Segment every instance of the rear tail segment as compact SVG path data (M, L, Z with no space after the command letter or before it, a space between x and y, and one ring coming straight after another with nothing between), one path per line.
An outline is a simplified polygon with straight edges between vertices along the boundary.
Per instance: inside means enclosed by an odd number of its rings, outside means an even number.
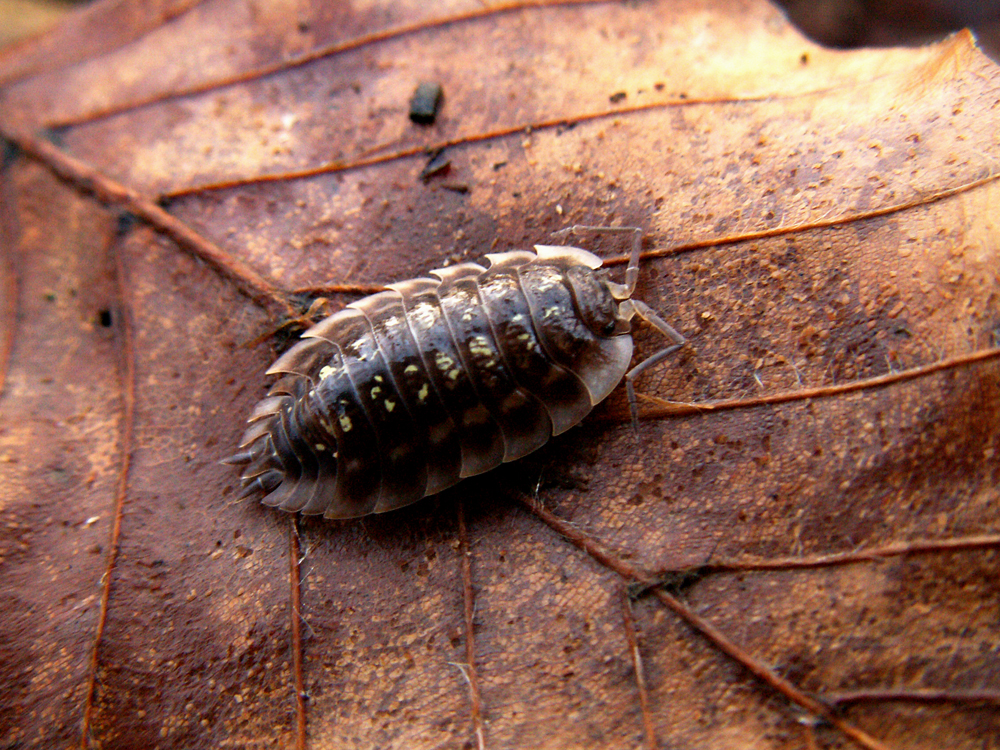
M289 387L283 388L281 380L271 390L271 395L257 404L248 420L248 426L239 442L240 452L224 459L223 463L245 467L241 475L242 485L239 497L244 498L261 494L266 505L279 505L287 498L281 497L298 485L303 473L302 464L297 456L301 451L301 446L296 445L299 441L290 437L295 431L289 429L295 400L294 394L296 378L285 378Z

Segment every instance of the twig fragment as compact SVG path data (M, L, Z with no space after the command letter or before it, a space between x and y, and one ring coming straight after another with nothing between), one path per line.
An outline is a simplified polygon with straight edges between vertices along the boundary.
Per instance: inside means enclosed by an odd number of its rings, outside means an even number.
M306 742L306 716L305 705L307 697L304 686L303 671L303 647L301 635L301 602L300 567L301 554L296 516L292 516L290 520L289 540L289 558L292 652L292 665L296 704L296 723L295 750L305 750Z
M474 623L474 589L472 584L470 552L464 514L464 506L460 501L457 508L459 535L459 552L463 586L466 663L461 670L467 681L469 687L473 728L477 750L485 750L485 735L482 714L482 704L475 658Z
M890 750L884 743L844 720L828 705L808 695L729 639L724 633L673 596L658 587L652 593L668 608L722 652L739 663L761 681L807 711L825 720L866 750ZM605 549L601 544L520 493L510 493L532 513L567 540L588 554L602 565L617 573L626 580L655 585L655 577L634 567Z
M96 169L64 152L48 141L31 135L0 133L2 137L18 145L23 151L43 164L59 177L93 194L104 203L122 208L147 223L182 247L210 264L235 282L238 288L258 303L274 305L287 316L296 316L296 311L282 291L243 262L233 257L162 208L149 198L111 179Z
M623 587L621 593L623 617L627 642L632 659L646 739L646 746L648 750L657 750L658 746L650 706L649 696L634 621L634 615L632 607L632 598L629 594L627 588Z

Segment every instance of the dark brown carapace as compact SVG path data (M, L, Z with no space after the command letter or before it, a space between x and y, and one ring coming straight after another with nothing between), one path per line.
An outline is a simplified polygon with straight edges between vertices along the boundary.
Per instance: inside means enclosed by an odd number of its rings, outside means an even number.
M243 495L262 494L264 503L288 511L346 519L400 508L533 451L580 421L626 377L634 416L633 377L681 345L684 339L645 305L631 298L637 279L641 234L633 228L575 227L568 231L632 232L635 240L624 286L607 279L599 257L571 246L535 246L535 252L519 251L487 255L489 267L466 263L430 272L435 278L417 278L389 285L388 290L357 301L306 331L299 342L272 365L267 374L281 376L252 412L238 453L227 462L243 465ZM633 348L630 320L637 314L663 332L674 344L629 371Z

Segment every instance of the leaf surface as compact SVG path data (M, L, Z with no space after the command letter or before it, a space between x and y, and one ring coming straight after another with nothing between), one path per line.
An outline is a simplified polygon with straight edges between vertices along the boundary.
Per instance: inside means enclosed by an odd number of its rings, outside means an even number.
M924 49L835 52L808 43L764 2L365 3L316 9L293 3L246 4L221 0L198 3L105 3L0 61L0 130L12 146L2 174L3 390L0 396L0 593L8 615L0 623L0 734L16 746L409 748L468 747L980 747L998 734L997 444L1000 233L996 224L1000 75L965 33ZM231 453L283 337L270 335L302 293L322 289L335 308L353 300L346 286L373 288L461 260L549 241L551 232L573 224L638 225L647 233L639 294L688 338L689 346L639 380L644 416L634 434L620 388L582 424L529 458L398 512L340 524L292 518L235 498L239 478L218 461ZM733 658L647 590L627 605L630 579L661 582L746 656ZM446 99L435 125L420 128L407 119L409 96L421 80L440 81ZM751 674L742 658L833 706L832 726ZM620 264L622 244L583 235L577 242ZM443 148L448 169L421 180L428 152ZM657 352L663 341L640 327L637 358Z

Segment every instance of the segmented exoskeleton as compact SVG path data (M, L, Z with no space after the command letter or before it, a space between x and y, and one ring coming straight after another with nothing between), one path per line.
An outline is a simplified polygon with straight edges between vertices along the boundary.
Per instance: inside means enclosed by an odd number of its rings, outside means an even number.
M347 519L401 507L540 448L546 441L576 425L625 378L634 421L637 406L632 381L639 373L682 345L685 339L642 302L631 299L638 278L641 231L635 228L573 227L563 232L590 231L634 234L624 286L608 279L598 256L576 247L535 245L535 250L486 255L489 268L470 262L430 272L435 278L416 278L389 285L388 290L359 300L307 330L299 341L270 367L267 373L281 376L252 412L238 453L227 462L245 465L243 497L262 492L264 503L288 511ZM672 345L629 370L633 349L630 320L637 314L672 340Z

